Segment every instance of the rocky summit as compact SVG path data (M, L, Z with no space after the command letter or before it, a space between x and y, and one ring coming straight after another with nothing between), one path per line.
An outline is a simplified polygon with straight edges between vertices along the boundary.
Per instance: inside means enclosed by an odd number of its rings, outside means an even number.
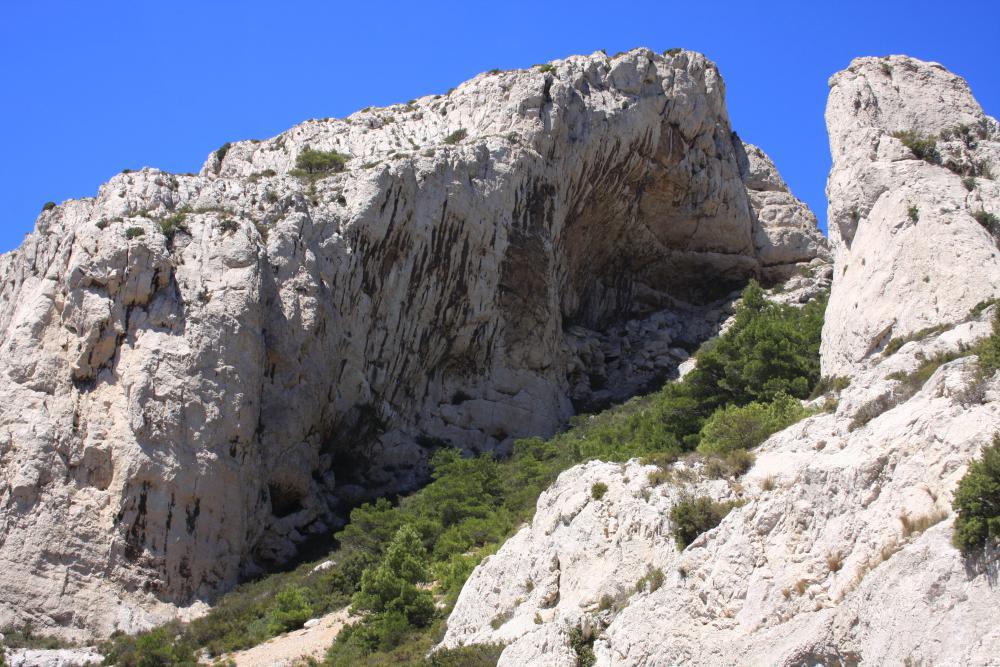
M827 184L830 244L762 149L743 142L729 124L722 78L713 62L692 51L635 51L575 56L525 70L484 73L446 93L336 119L309 120L271 139L226 144L209 156L198 176L148 169L116 175L93 197L47 207L20 248L0 257L0 622L80 641L143 631L175 619L212 618L211 606L239 583L305 560L351 519L340 546L350 552L360 532L372 540L361 580L344 583L359 621L342 645L355 641L371 618L425 628L434 612L442 625L420 655L496 646L500 666L996 664L997 552L993 540L972 555L953 546L955 489L1000 427L1000 381L989 359L999 292L1000 124L983 112L964 80L938 65L900 56L858 59L831 79L826 119L834 163ZM578 448L524 518L500 500L473 517L485 535L492 511L517 520L496 544L459 535L460 506L442 527L393 525L392 536L350 514L365 501L410 494L394 511L387 502L366 513L417 512L438 455L456 447L467 459L437 459L433 484L449 482L460 461L519 461L525 445L554 447L531 471L559 458L560 432L605 423L597 412L642 394L606 447L631 438L653 456L599 460ZM737 374L720 361L731 335L747 347L771 345L765 325L747 324L763 312L781 321L788 338ZM265 636L303 626L313 610L302 590L288 586ZM398 576L411 594L405 613L380 603L373 580ZM304 575L348 578L339 551ZM420 595L461 571L457 589L420 608ZM814 344L798 328L830 294ZM683 511L719 516L682 540ZM205 660L247 643L211 644L206 630L197 648ZM669 394L694 377L702 393ZM423 570L428 553L455 568ZM170 625L163 641L188 641Z

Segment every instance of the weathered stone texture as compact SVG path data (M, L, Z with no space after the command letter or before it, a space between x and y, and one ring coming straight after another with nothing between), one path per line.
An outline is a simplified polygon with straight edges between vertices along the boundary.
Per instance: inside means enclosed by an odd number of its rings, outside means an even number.
M364 498L411 488L425 478L427 451L446 442L472 450L505 450L516 436L551 433L579 408L596 406L665 380L725 316L727 298L750 277L785 272L826 252L808 211L784 189L766 158L751 146L748 156L728 124L721 78L712 62L690 51L663 57L641 48L613 58L600 54L555 61L553 71L528 70L480 75L451 93L335 119L308 121L268 141L241 141L212 154L199 175L173 175L150 169L114 176L93 199L70 201L44 213L21 248L0 258L0 621L105 633L139 628L175 613L175 605L210 599L247 575L287 560L307 538L330 534L345 509ZM346 170L314 180L289 174L305 146L349 154ZM180 229L164 234L176 214L185 213Z

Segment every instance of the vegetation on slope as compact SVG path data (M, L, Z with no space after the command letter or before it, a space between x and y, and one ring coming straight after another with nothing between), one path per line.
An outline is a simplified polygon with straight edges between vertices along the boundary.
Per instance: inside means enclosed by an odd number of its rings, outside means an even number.
M316 572L313 564L242 586L223 597L208 615L189 624L131 637L119 636L107 647L108 664L131 665L183 664L195 649L205 647L213 655L255 645L284 628L351 603L363 620L343 630L326 658L326 665L411 665L494 664L502 647L470 647L423 657L444 633L444 621L472 569L532 516L538 496L563 471L586 460L624 460L639 456L666 462L700 447L704 455L733 457L806 413L795 399L806 399L819 380L819 346L825 298L798 308L768 302L756 282L746 288L731 329L699 350L697 368L679 382L601 413L574 417L568 430L550 439L528 438L518 441L510 458L498 461L488 455L464 459L457 450L443 449L432 458L433 482L394 505L384 498L353 509L348 525L335 536L340 548L330 556L338 565ZM693 512L683 542L696 537L705 515L714 520L719 508L708 507L708 513ZM431 607L431 581L441 609ZM174 656L165 662L154 656L158 651ZM744 426L754 433L749 439L738 434Z
M960 482L956 490L953 503L958 516L955 522L953 542L963 553L968 555L990 543L1000 543L1000 435L996 435L991 445L985 447L980 457L971 463L967 472Z

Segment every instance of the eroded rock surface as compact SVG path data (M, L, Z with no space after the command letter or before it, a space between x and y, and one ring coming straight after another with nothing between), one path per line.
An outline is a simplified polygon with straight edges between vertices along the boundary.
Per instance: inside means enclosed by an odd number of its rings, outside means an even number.
M729 126L720 74L706 58L688 51L662 57L641 48L613 58L600 54L556 61L553 68L480 75L451 93L335 119L308 121L268 141L242 141L214 152L199 175L172 175L149 169L115 176L91 199L67 202L43 214L21 248L0 258L0 624L32 622L37 630L61 626L67 634L137 629L173 615L176 605L210 598L247 575L287 560L307 538L331 533L344 509L364 498L410 488L424 479L427 453L445 442L472 450L504 450L515 436L550 433L579 408L602 404L664 380L725 317L727 300L749 277L782 275L826 252L810 213L787 192L766 156L738 141ZM314 179L290 174L305 147L349 155L345 171Z
M964 80L940 66L900 55L886 58L860 58L830 79L830 93L826 113L833 163L827 186L830 240L834 248L836 279L824 328L822 359L826 375L842 375L877 356L889 341L938 324L960 322L979 301L1000 295L1000 259L995 236L1000 226L991 231L974 217L983 213L1000 215L1000 187L993 178L1000 170L1000 124L983 112ZM922 159L897 136L908 131L915 140L934 138L936 145Z
M698 664L904 664L990 665L1000 636L994 617L1000 597L996 587L998 553L967 560L950 544L953 521L950 498L969 461L1000 429L1000 375L974 394L974 356L944 364L912 398L890 374L910 372L931 355L956 350L989 333L992 310L976 319L903 348L852 378L833 412L812 416L772 437L757 452L756 465L736 483L707 478L698 466L683 461L672 466L668 481L654 486L648 477L654 466L592 462L568 470L540 497L534 519L472 573L450 617L442 646L501 642L509 644L498 664L576 665L576 654L549 653L576 626L593 639L599 665ZM670 535L670 507L685 494L746 502L680 553ZM636 586L651 569L663 572L663 584L653 592ZM598 480L609 486L602 500L593 500L589 488ZM860 425L857 415L886 399L868 422Z

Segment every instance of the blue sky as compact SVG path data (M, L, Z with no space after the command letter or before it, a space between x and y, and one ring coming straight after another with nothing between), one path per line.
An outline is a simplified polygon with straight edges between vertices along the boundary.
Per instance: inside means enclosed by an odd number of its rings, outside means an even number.
M939 62L968 79L988 114L1000 114L1000 35L1000 2L720 2L660 0L656 2L371 2L228 2L173 0L169 2L59 2L4 0L0 12L0 125L5 131L0 169L0 253L15 247L30 229L43 202L93 195L100 184L122 169L152 166L178 172L197 171L207 154L228 140L269 137L309 117L343 116L364 106L387 104L445 90L485 69L526 67L570 54L645 46L660 51L677 46L701 51L717 62L726 81L732 123L742 138L765 148L795 192L825 219L824 184L830 161L823 119L828 77L856 56L901 53Z

